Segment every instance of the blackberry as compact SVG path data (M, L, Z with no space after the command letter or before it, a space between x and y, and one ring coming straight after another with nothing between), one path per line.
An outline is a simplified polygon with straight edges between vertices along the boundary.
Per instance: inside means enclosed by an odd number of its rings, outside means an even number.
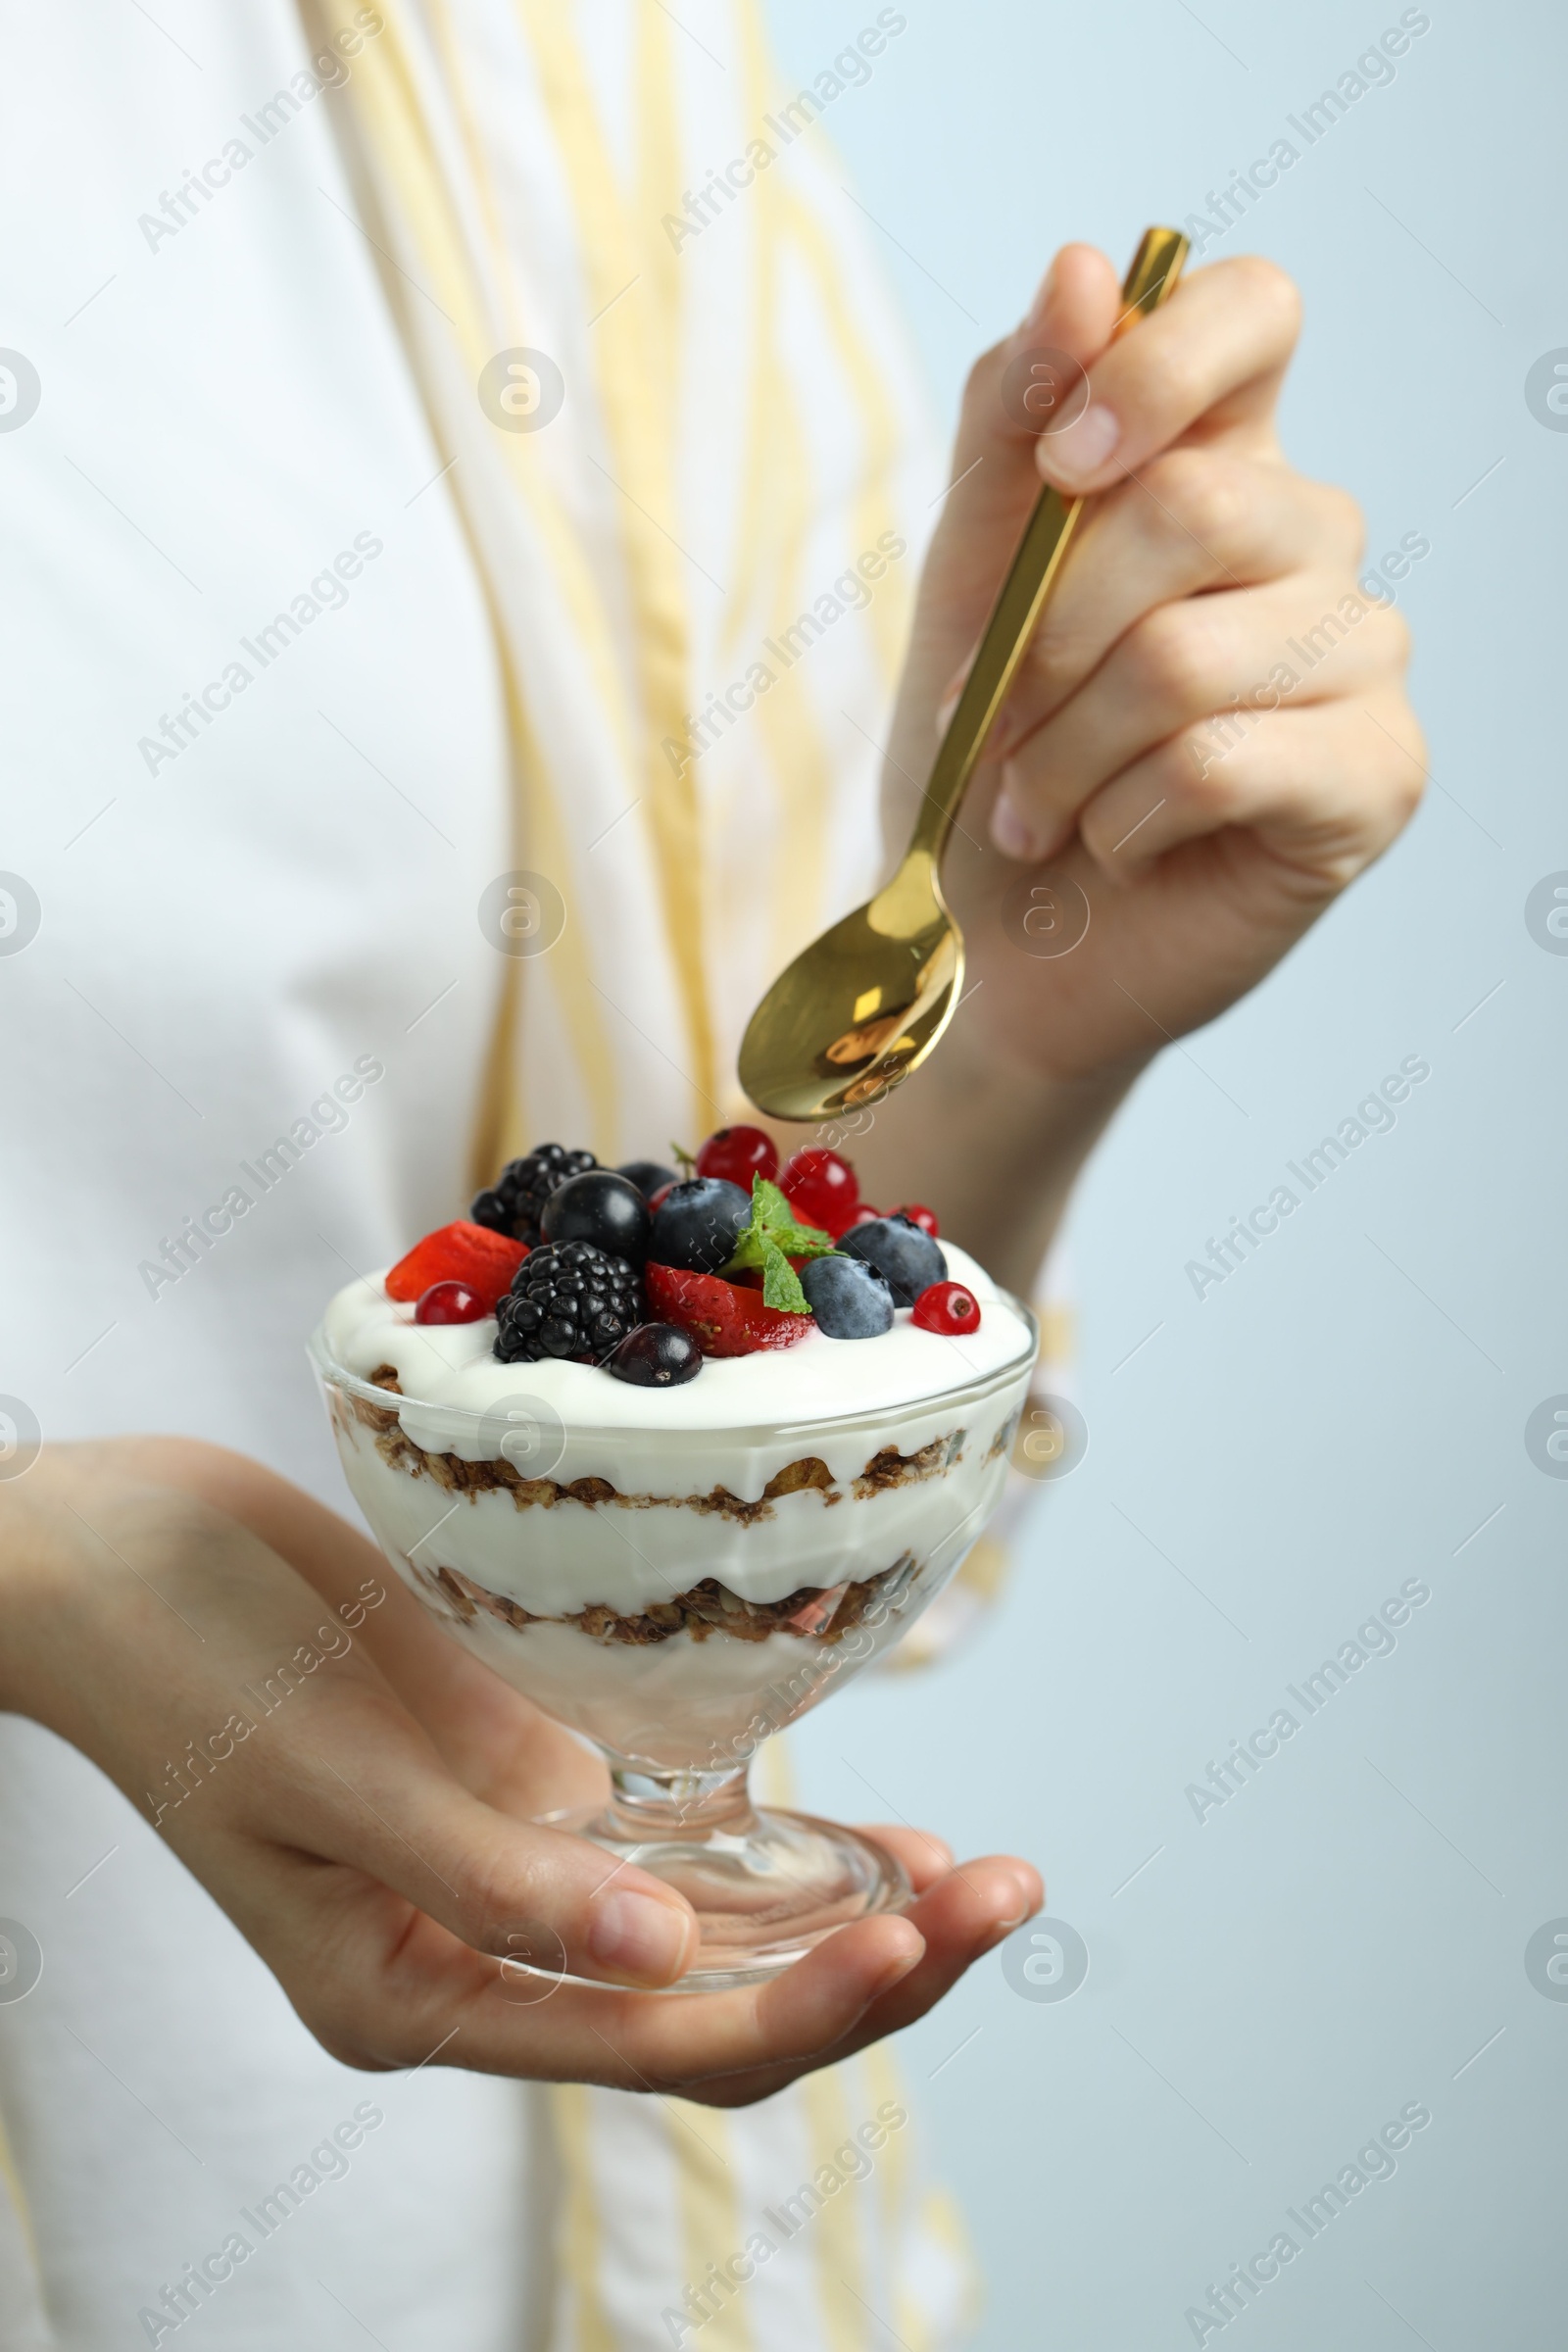
M518 1269L510 1292L500 1298L494 1356L505 1363L560 1358L598 1363L648 1316L639 1275L627 1261L588 1243L567 1241L534 1248Z
M507 1163L493 1186L477 1193L470 1209L471 1220L535 1248L541 1240L540 1215L549 1197L566 1179L599 1166L594 1153L583 1150L569 1151L555 1143L544 1143L525 1156Z

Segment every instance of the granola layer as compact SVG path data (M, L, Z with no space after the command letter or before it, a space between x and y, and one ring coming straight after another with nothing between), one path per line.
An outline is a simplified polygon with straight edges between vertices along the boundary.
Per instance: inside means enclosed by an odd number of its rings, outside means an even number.
M810 1454L788 1463L768 1480L758 1500L746 1500L719 1484L706 1494L674 1494L624 1493L603 1477L583 1477L566 1483L524 1476L505 1457L471 1461L453 1453L425 1451L407 1438L395 1409L378 1407L361 1396L347 1398L354 1416L373 1433L376 1450L388 1466L415 1477L427 1477L446 1492L471 1498L486 1491L506 1490L517 1510L573 1502L590 1507L608 1504L624 1509L684 1509L747 1525L773 1517L773 1503L789 1494L808 1490L820 1493L825 1508L844 1500L844 1493L821 1458ZM961 1457L967 1432L960 1426L906 1455L889 1446L873 1454L849 1486L856 1500L945 1475ZM394 1367L382 1363L370 1376L371 1383L395 1395L402 1395Z
M717 1633L743 1642L760 1642L778 1633L815 1643L834 1644L873 1614L878 1622L896 1605L917 1570L912 1554L906 1553L886 1570L868 1579L828 1588L805 1587L769 1604L747 1601L710 1576L687 1592L627 1616L598 1602L564 1617L533 1613L448 1565L429 1569L411 1559L410 1565L430 1595L467 1624L482 1610L514 1629L543 1624L567 1625L598 1641L645 1647L663 1642L686 1631L699 1642Z

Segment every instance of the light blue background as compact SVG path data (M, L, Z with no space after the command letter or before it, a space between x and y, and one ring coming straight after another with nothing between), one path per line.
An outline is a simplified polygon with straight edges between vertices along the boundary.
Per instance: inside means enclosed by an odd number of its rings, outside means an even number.
M1090 1455L1034 1516L1005 1600L970 1650L932 1680L860 1689L797 1735L808 1802L857 1818L884 1810L865 1783L970 1852L1012 1846L1037 1858L1093 1956L1086 1987L1063 2005L1017 1998L994 1957L902 2046L978 2240L989 2283L984 2351L1191 2344L1184 2315L1410 2100L1430 2106L1432 2125L1223 2334L1265 2352L1374 2352L1564 2341L1568 2010L1532 1990L1522 1961L1533 1929L1568 1911L1562 1538L1568 1492L1526 1457L1526 1417L1568 1383L1564 1330L1562 1043L1568 965L1526 933L1526 894L1568 860L1558 741L1567 438L1537 423L1522 394L1529 365L1568 339L1562 257L1564 21L1544 8L1434 4L1430 31L1205 257L1250 247L1275 257L1303 286L1307 324L1283 410L1288 454L1361 499L1373 555L1421 530L1433 551L1401 587L1436 785L1408 835L1252 999L1155 1066L1093 1164L1071 1219ZM1328 0L1310 12L1163 0L1095 10L993 0L963 9L915 6L868 83L834 104L830 127L886 243L943 414L953 416L969 356L1013 325L1055 243L1081 235L1124 262L1146 221L1182 220L1357 58L1400 11ZM1408 1054L1427 1057L1432 1077L1236 1277L1199 1302L1182 1267ZM1411 1576L1432 1600L1229 1805L1199 1823L1182 1792ZM779 0L775 32L792 74L814 74L874 9Z

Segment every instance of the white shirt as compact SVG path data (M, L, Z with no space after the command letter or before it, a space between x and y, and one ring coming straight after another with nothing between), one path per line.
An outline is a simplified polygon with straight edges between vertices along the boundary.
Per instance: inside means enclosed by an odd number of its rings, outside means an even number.
M908 409L909 368L817 133L800 140L678 237L648 207L661 172L694 194L747 149L767 85L750 20L723 0L687 0L680 32L651 3L516 11L497 0L386 8L334 89L286 0L193 5L177 11L6 12L13 240L5 338L38 372L37 411L1 434L7 872L23 876L21 930L0 928L7 1313L0 1383L51 1440L161 1428L238 1446L346 1508L302 1347L328 1292L461 1210L472 1187L476 1124L491 1157L550 1134L623 1158L718 1123L739 1021L781 956L851 900L874 850L873 770L925 503L940 484ZM674 2104L516 2085L441 2069L371 2079L339 2067L306 2034L273 1979L127 1799L47 1732L0 1719L0 1911L36 1936L44 1970L24 2000L0 2001L0 2334L80 2352L195 2330L224 2352L359 2344L666 2343L660 2312L897 2086L884 2054L742 2116L703 2118L710 2156L694 2157ZM453 150L437 159L484 263L483 302L522 301L526 343L561 353L568 398L547 432L503 437L480 413L448 284L430 284L417 204L389 222L357 166L395 40ZM962 2268L928 2223L908 2136L746 2296L757 2347L820 2335L847 2267L911 2342L948 2340ZM484 892L515 867L568 873L574 960L498 956L477 915ZM709 848L693 917L712 1037L699 1057L680 907L649 901L667 776L693 793ZM651 286L593 318L616 235L564 137L568 119L612 156ZM238 2230L253 2247L173 2330L142 2318ZM670 439L639 443L633 303L677 322L647 359ZM303 2167L318 2184L266 2236L240 2219ZM904 548L862 603L854 566L892 522ZM656 733L677 647L689 726ZM0 371L0 429L28 380Z

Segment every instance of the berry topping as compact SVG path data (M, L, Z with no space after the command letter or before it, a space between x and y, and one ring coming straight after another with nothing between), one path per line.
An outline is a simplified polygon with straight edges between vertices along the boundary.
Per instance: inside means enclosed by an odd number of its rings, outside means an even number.
M652 1205L656 1194L668 1189L678 1180L674 1171L661 1164L648 1160L638 1160L621 1165L616 1172L634 1184Z
M616 1172L597 1168L570 1177L556 1188L544 1204L539 1221L544 1243L586 1242L612 1255L638 1265L646 1255L652 1221L645 1198L635 1184Z
M648 1254L660 1264L709 1274L716 1273L734 1254L739 1235L752 1216L751 1193L723 1179L703 1176L676 1183L655 1211Z
M810 1316L769 1307L756 1293L710 1274L650 1262L644 1273L649 1306L662 1318L677 1324L693 1337L706 1356L731 1356L791 1346L814 1330Z
M820 1330L830 1338L849 1341L878 1336L890 1329L894 1320L894 1297L887 1283L870 1265L855 1257L830 1255L809 1260L801 1271L801 1285Z
M697 1175L725 1179L750 1193L753 1177L759 1174L770 1182L776 1177L779 1165L778 1151L771 1138L756 1127L740 1125L718 1130L705 1141L697 1152L695 1164Z
M932 1240L939 1239L939 1224L934 1211L918 1203L903 1205L891 1213L905 1218L916 1226Z
M873 1266L890 1287L898 1306L911 1306L922 1292L946 1279L947 1263L939 1245L906 1217L897 1214L850 1230L842 1236L842 1250Z
M961 1283L942 1280L920 1294L913 1306L912 1323L922 1329L949 1336L977 1330L982 1320L980 1305L973 1293Z
M416 1301L436 1283L460 1282L470 1288L483 1301L481 1312L491 1312L528 1253L526 1247L477 1223L457 1221L423 1237L386 1275L387 1296L399 1301Z
M550 1357L597 1363L647 1317L638 1274L629 1263L585 1242L565 1240L535 1249L519 1269L513 1288L497 1304L499 1328L493 1353L503 1362L535 1361Z
M584 1150L567 1151L556 1143L544 1143L524 1157L509 1162L492 1187L477 1194L470 1212L474 1222L535 1247L541 1239L540 1214L552 1192L565 1179L598 1166L594 1154Z
M796 1152L785 1165L778 1185L803 1225L818 1227L836 1239L847 1229L858 1202L858 1185L851 1165L833 1151L808 1146Z
M465 1324L478 1320L492 1312L494 1307L466 1283L455 1280L444 1280L434 1284L421 1295L416 1307L415 1322L419 1325Z
M684 1330L670 1323L653 1322L638 1326L617 1345L607 1361L606 1369L622 1381L642 1386L659 1387L677 1385L694 1378L702 1367L702 1351L694 1339Z

